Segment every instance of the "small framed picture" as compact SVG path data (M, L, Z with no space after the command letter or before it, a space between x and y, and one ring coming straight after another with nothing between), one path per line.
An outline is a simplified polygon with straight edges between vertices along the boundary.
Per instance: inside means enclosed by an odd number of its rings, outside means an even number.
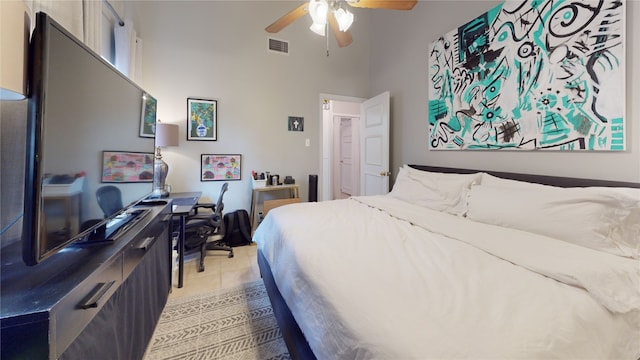
M241 180L241 169L242 155L238 154L201 154L201 181L218 181Z
M103 151L102 155L102 173L101 182L106 183L126 183L153 182L154 153L136 152L112 151Z
M155 132L157 108L157 100L149 94L145 93L142 100L142 107L139 134L140 137L146 137L155 138Z
M188 112L187 117L188 126L187 131L187 140L204 141L217 141L217 119L218 112L216 100L187 98L187 108Z
M304 131L304 118L302 117L289 116L288 119L288 131Z

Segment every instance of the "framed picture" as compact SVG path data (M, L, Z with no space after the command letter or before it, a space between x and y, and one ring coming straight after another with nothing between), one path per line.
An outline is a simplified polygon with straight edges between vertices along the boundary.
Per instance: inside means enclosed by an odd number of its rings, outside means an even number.
M138 152L108 151L103 151L102 156L102 175L101 182L106 183L124 183L153 182L154 153Z
M242 156L239 154L201 154L201 181L218 181L241 180L241 168Z
M304 131L304 119L303 117L299 117L289 116L288 119L288 131Z
M141 137L148 137L152 138L155 137L156 116L157 112L157 100L146 92L143 96L142 106L139 135Z
M212 141L217 141L217 100L212 100L188 98L187 101L187 108L188 112L187 117L188 126L187 131L187 140Z

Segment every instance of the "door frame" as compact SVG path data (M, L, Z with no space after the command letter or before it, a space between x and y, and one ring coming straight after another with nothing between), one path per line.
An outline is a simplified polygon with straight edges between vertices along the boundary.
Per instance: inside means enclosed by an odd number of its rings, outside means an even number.
M320 147L319 151L320 161L318 191L318 201L325 201L333 198L332 192L333 176L332 163L333 155L333 131L334 133L333 118L334 114L331 109L327 110L323 109L323 105L325 101L333 101L357 103L360 104L368 99L365 98L355 97L332 94L320 93L319 98L319 116L322 125L319 134L319 141ZM335 115L340 115L336 113Z

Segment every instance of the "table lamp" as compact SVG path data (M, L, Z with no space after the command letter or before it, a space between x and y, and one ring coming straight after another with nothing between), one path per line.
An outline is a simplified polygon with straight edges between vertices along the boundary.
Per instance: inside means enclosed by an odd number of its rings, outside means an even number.
M168 172L168 165L162 160L161 151L161 147L178 146L178 125L160 123L159 120L156 124L155 133L155 140L156 152L154 164L154 173L152 197L166 197L170 194L165 188L165 182Z
M27 52L30 30L30 21L27 7L24 1L20 0L0 0L0 100L20 100L25 99L26 89L26 66Z

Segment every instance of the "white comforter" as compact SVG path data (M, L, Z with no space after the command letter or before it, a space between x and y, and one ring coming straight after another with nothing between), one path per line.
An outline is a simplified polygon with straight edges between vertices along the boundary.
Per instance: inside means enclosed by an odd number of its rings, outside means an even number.
M317 203L301 203L273 209L258 228L254 238L270 265L277 285L318 359L440 359L463 358L483 359L550 358L575 359L638 359L640 355L640 262L602 253L534 234L478 223L406 203L388 196L376 196Z

